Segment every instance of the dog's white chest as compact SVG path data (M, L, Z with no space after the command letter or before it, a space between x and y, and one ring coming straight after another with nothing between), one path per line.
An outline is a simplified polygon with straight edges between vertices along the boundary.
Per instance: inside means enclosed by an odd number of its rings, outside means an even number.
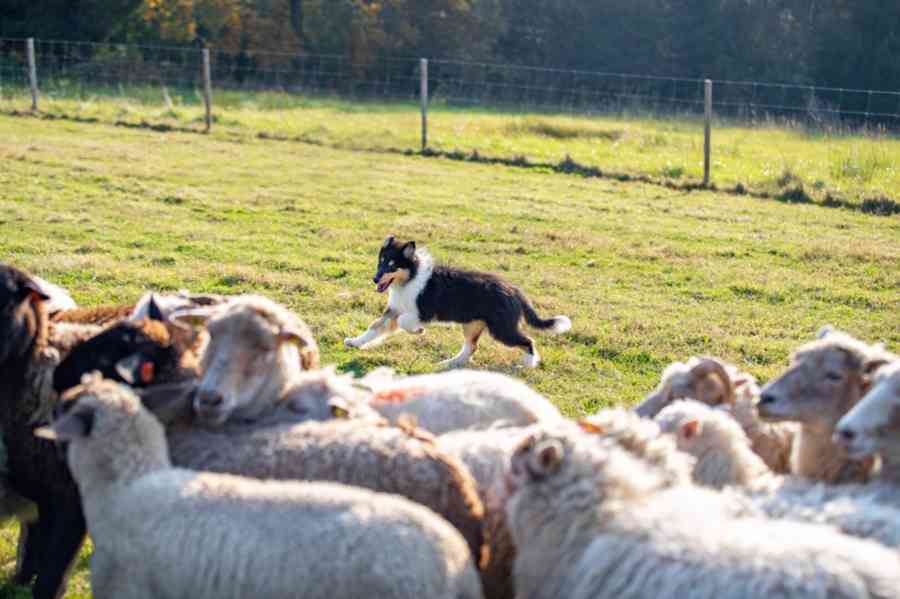
M417 290L410 289L411 285L409 284L397 289L393 288L389 289L388 307L397 314L405 314L407 313L418 314L418 310L416 302Z

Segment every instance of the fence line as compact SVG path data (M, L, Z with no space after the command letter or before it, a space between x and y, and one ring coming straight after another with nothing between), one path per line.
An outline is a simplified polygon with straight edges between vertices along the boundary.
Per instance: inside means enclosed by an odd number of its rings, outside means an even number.
M714 111L717 116L740 119L789 119L813 125L831 124L900 127L900 92L750 81L700 79L510 65L491 63L397 57L382 57L366 62L352 61L341 55L244 51L237 54L219 49L154 45L135 45L0 38L0 95L19 88L31 90L33 111L39 108L40 95L63 98L102 95L129 96L160 88L167 104L171 104L170 92L204 101L206 130L213 128L213 85L219 90L273 91L307 95L332 95L352 99L419 102L421 109L422 149L427 149L429 104L593 115L635 110L656 115L702 115L708 124ZM709 159L709 135L705 133L705 165ZM705 181L709 183L709 171L705 168Z

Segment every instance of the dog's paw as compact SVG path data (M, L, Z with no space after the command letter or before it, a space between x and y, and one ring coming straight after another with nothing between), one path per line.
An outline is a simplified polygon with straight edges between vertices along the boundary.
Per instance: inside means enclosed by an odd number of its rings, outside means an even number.
M425 328L421 327L420 328L414 329L410 331L409 330L409 334L416 335L421 335L425 333Z
M352 337L348 337L344 339L344 346L348 348L360 348L362 344L359 343L356 338Z

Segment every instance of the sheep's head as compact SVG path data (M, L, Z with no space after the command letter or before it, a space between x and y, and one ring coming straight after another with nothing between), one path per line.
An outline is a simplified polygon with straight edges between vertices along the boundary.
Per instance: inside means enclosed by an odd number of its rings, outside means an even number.
M687 364L677 362L669 366L663 374L661 382L657 389L635 408L636 413L645 418L652 418L665 406L679 399L693 399L712 406L724 404L733 404L735 399L735 388L725 364L717 358L712 357L690 358Z
M36 429L34 435L50 440L69 443L68 452L69 465L83 493L93 490L88 486L115 482L140 475L152 468L168 466L167 450L163 429L157 420L141 408L140 401L128 387L102 378L99 372L83 375L81 384L72 388L61 397L57 416L50 425Z
M549 534L562 541L570 534L582 534L596 529L601 523L603 510L622 501L638 500L644 495L667 485L655 468L629 454L612 441L598 442L567 426L539 427L521 440L512 453L506 475L506 510L516 545L528 544L534 537Z
M30 277L15 267L0 264L0 364L25 358L36 344L42 343L46 340L47 330L47 318L44 302L49 298Z
M892 462L900 462L900 361L896 361L880 368L875 375L872 388L853 409L844 416L837 424L833 440L844 447L851 458L860 459L879 453Z
M304 368L311 368L318 365L318 349L306 325L286 309L265 298L254 296L245 296L223 305L172 314L172 318L179 321L205 322L209 338L201 364L202 374L194 402L194 410L199 423L209 426L222 426L230 417L252 419L278 403L288 386Z
M605 442L611 441L636 457L659 468L671 484L681 483L690 480L694 460L685 454L676 450L675 441L663 434L657 422L639 416L633 412L620 409L606 409L578 421L580 428L587 433ZM685 402L679 401L674 406Z
M184 352L189 351L172 335L172 327L168 326L160 312L151 312L148 318L137 321L122 321L75 347L62 361L54 371L53 382L55 391L60 392L78 384L83 374L98 370L104 377L138 387L142 387L163 381L168 382L181 365Z
M302 420L324 421L332 419L350 419L365 418L381 422L381 416L367 404L365 391L355 388L352 375L338 375L332 366L318 370L300 373L290 384L281 401L288 410Z
M819 334L818 339L799 348L794 354L789 368L781 375L763 387L757 407L760 417L770 421L795 421L828 434L832 433L835 423L856 404L868 388L871 374L888 359L882 349L870 346L842 332L827 328Z

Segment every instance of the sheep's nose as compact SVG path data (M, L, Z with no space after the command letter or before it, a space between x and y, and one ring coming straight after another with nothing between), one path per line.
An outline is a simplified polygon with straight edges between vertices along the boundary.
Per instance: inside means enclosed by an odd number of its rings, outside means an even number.
M224 398L222 394L216 391L201 391L197 393L196 401L200 407L209 408L215 408L220 406L224 403Z
M841 441L848 444L853 442L857 434L852 430L847 428L843 428L836 431L835 436Z
M773 394L763 393L760 398L758 405L767 405L776 403L776 398Z

